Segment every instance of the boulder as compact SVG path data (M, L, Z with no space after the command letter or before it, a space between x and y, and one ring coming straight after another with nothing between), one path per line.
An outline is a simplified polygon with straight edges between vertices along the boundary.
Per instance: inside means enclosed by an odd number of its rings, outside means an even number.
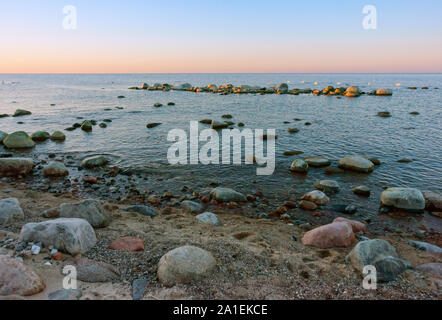
M349 86L344 93L346 97L359 97L361 94L361 92L358 87L354 86Z
M8 198L0 200L0 224L8 224L16 220L23 219L24 219L24 213L21 207L20 206L19 201L15 198Z
M4 138L3 143L7 148L16 149L21 149L32 148L34 147L36 143L32 140L26 132L22 131L19 131L12 133L7 136Z
M316 190L314 191L312 191L304 195L301 199L304 200L308 201L313 202L318 205L321 206L328 204L330 200L323 192Z
M23 176L27 174L32 170L34 166L34 161L30 158L0 158L0 177L4 177L17 176L21 175Z
M287 84L285 83L281 83L283 84L278 85L276 88L278 94L286 94L288 93L288 89L289 89Z
M84 282L93 283L103 283L107 282L116 281L120 279L120 274L118 270L113 266L109 264L92 260L85 258L81 258L77 259L74 259L65 263L64 266L72 266L76 268L77 274L77 279Z
M247 201L246 197L242 194L232 189L228 188L223 188L219 187L214 189L210 192L210 194L211 198L216 200L220 202L247 202Z
M21 109L17 109L14 114L13 117L26 116L24 115L29 115L33 114L29 111Z
M228 128L229 125L225 122L221 122L213 120L211 124L211 129L218 130Z
M4 139L5 139L8 134L6 132L0 131L0 144L2 144Z
M73 218L71 219L62 218L38 223L29 223L23 226L20 235L21 241L27 242L42 243L43 246L47 247L51 246L63 252L73 255L85 253L93 247L96 243L96 235L91 225L86 220Z
M291 171L294 172L300 173L304 173L308 172L309 168L309 166L307 162L301 159L295 159L292 164L290 168Z
M318 207L314 202L306 201L307 200L302 200L301 202L300 200L299 207L300 209L308 211L315 211Z
M213 272L216 266L216 261L211 253L200 248L192 246L186 246L177 248L165 254L160 260L157 273L159 281L164 285L170 287L179 284L186 284L191 282L200 280Z
M374 169L374 164L369 160L365 158L358 156L348 156L350 157L345 157L339 160L339 167L343 169L359 172L366 173L371 173Z
M144 245L144 240L139 238L131 237L124 237L117 239L110 244L109 249L119 251L133 252L144 251L145 246Z
M102 156L92 156L94 157L89 157L83 160L82 163L83 167L90 169L92 168L99 167L106 165L108 163L108 159L106 157Z
M418 249L423 251L437 253L442 253L442 248L439 247L435 245L423 242L418 241L408 240L408 243Z
M187 200L181 202L181 208L182 208L189 211L193 213L197 213L202 211L203 209L202 205L199 203L193 201Z
M401 274L408 269L411 269L411 265L407 262L399 258L394 247L390 245L387 241L379 239L373 239L375 240L370 240L359 242L346 258L346 261L351 264L354 268L362 274L364 267L369 265L375 267L377 271L377 279L380 281L387 282L395 280Z
M359 186L352 188L352 190L354 194L366 197L369 197L371 195L371 191L368 187L364 186Z
M50 138L51 138L51 140L60 142L65 140L66 138L65 134L63 132L59 131L55 131Z
M85 120L81 125L81 130L88 132L92 131L92 127L93 127L91 122L87 120Z
M48 300L71 301L78 300L81 298L82 294L81 290L77 289L61 289L56 291L55 291L48 294Z
M44 131L35 131L31 136L32 141L41 142L45 141L50 138L50 134L48 132Z
M59 214L61 218L76 218L83 219L90 223L94 228L102 228L108 226L110 222L110 217L101 204L98 200L87 199L78 203L64 203L60 205L59 210Z
M0 255L0 296L18 295L19 296L28 296L37 294L45 289L45 285L41 278L29 267L18 260L5 255Z
M319 181L314 184L315 188L324 192L328 194L338 193L340 191L340 187L338 183L336 181L330 180L323 180Z
M393 94L392 90L390 89L379 89L376 91L376 95L381 96L392 96Z
M428 273L432 275L437 276L442 278L442 263L430 263L428 264L420 265L416 267L417 270L421 272Z
M389 188L381 194L381 202L383 206L392 207L399 209L405 210L416 211L420 211L424 210L426 205L424 196L418 189L408 188Z
M64 177L68 175L69 175L69 171L63 163L57 161L53 161L46 166L44 167L43 172L44 176L47 177Z
M209 212L205 212L196 216L196 219L205 224L209 224L215 226L220 226L221 224L221 222L219 220L217 215L213 213Z
M155 217L157 215L157 211L155 209L148 206L140 205L132 205L134 206L129 206L123 209L124 211L129 212L133 212L138 213L145 216Z
M309 166L318 168L319 167L326 167L330 165L331 164L330 160L321 157L315 156L311 157L308 157L304 159L308 164Z
M431 191L426 191L422 193L424 197L426 202L426 209L430 211L442 212L442 195Z
M334 248L347 247L353 244L356 240L351 224L346 222L334 222L334 223L322 226L312 230L306 233L302 239L302 243L306 246L311 246L324 249L330 248Z

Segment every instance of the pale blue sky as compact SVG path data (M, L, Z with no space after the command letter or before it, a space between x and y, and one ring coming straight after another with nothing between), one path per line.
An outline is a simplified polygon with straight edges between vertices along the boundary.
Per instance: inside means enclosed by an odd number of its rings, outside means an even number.
M100 72L371 72L442 72L442 0L326 1L303 1L283 0L263 1L257 0L191 1L152 1L130 0L126 1L82 0L61 1L47 0L0 0L0 38L2 42L0 72ZM367 31L362 28L363 13L362 8L366 5L375 5L378 13L378 29ZM62 8L66 5L75 5L78 15L78 29L67 31L62 28L63 15Z

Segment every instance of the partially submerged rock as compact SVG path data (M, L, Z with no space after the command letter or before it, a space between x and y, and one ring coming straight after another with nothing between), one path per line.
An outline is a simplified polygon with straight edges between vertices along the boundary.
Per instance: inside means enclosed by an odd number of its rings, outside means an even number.
M303 159L308 163L309 166L314 167L326 167L330 165L331 164L330 160L327 159L322 157L316 156L311 156L313 157L308 157Z
M404 210L415 211L420 211L424 210L426 205L424 196L418 189L408 188L389 188L381 194L381 202L383 206L391 207Z
M214 189L210 192L211 199L212 198L220 202L247 202L247 201L246 197L242 194L232 189L228 188L223 188L219 187Z
M302 200L305 200L313 202L318 205L321 206L328 204L330 200L323 192L316 190L315 190L305 194L302 198Z
M32 140L26 132L22 131L18 131L12 133L8 135L4 138L3 143L7 148L16 149L23 149L32 148L34 147L36 143Z
M339 160L339 167L343 169L359 172L364 173L371 173L374 169L374 164L369 160L363 157L359 156L349 156L343 158Z
M158 279L163 285L171 287L177 284L186 284L191 282L200 280L213 272L216 266L216 261L211 253L200 248L192 246L186 246L177 248L165 254L160 260L158 267Z
M24 115L29 115L33 114L29 111L21 109L17 109L14 114L13 117L26 116Z
M328 194L338 193L340 191L340 187L338 183L338 182L331 180L323 180L319 181L314 184L315 188L324 192Z
M307 162L301 159L295 159L292 164L290 168L291 171L293 172L300 173L304 173L308 172L309 168L309 166Z
M99 167L106 165L108 163L108 159L106 157L102 156L93 156L85 159L82 162L83 167L90 169L92 168Z
M31 136L32 141L41 142L45 141L50 138L50 134L48 132L44 131L35 131Z
M74 255L84 253L90 250L96 243L96 235L91 225L85 219L67 219L63 218L37 223L29 223L23 226L20 235L21 241L27 242L42 243L43 246L48 247L52 246L58 250L64 252Z

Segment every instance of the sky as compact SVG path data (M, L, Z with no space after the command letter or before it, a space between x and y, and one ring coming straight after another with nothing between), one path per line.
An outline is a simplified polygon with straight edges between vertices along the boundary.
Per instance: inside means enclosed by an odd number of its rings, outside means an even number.
M339 1L251 0L170 0L166 1L152 0L0 0L0 73L397 73L442 73L442 0L343 0ZM377 29L363 29L365 5L375 5L377 16ZM75 6L77 18L76 30L62 27L69 16L63 13L63 8L69 5Z

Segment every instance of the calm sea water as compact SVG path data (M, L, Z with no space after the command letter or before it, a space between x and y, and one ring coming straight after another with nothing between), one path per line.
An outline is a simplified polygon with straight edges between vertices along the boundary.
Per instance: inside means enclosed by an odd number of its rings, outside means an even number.
M294 157L283 157L283 151L302 150L305 156L321 155L331 159L335 165L339 158L347 155L362 154L379 158L383 163L371 175L347 174L330 177L340 182L343 190L340 195L343 201L352 202L372 211L379 203L379 196L384 186L405 186L442 192L442 149L441 145L442 93L442 74L164 74L92 75L12 75L0 74L0 113L12 114L18 108L32 111L32 116L0 118L0 130L7 132L22 130L32 133L37 130L63 130L76 122L82 122L77 117L96 120L113 119L106 130L95 126L92 134L78 130L66 133L68 139L60 145L49 141L36 146L30 153L42 155L53 153L72 156L79 161L90 154L108 154L113 162L122 167L131 167L146 172L161 174L168 179L173 179L206 186L213 182L250 192L257 189L270 191L278 195L285 195L295 189L300 192L312 190L314 181L328 178L321 169L313 169L304 177L289 173L289 167ZM248 128L276 128L279 138L276 142L277 161L275 173L267 177L257 177L255 166L189 166L173 167L167 164L167 150L171 143L167 141L167 133L174 128L189 130L189 120L220 119L223 114L233 114L232 121L245 123ZM139 85L143 82L172 84L188 82L196 86L227 83L266 86L287 82L290 88L323 88L329 85L339 86L358 85L363 91L378 88L391 88L395 94L391 97L364 96L354 99L307 95L294 96L290 95L234 95L222 96L205 93L134 91L126 88ZM351 193L350 187L361 184L369 185L373 190L373 196L369 200L358 198ZM380 111L391 111L392 118L380 118L375 115ZM155 129L146 129L146 123L159 122L163 124ZM176 106L152 107L157 102L165 104L170 101L175 102ZM299 127L300 133L290 135L287 131L289 127ZM415 161L407 164L396 163L401 158L409 158ZM408 90L408 86L419 87L416 91ZM409 115L413 111L419 111L419 116ZM428 86L430 90L421 90L421 86ZM303 122L295 122L293 118L301 118ZM305 121L312 122L311 126L304 126ZM122 94L126 99L117 99Z

